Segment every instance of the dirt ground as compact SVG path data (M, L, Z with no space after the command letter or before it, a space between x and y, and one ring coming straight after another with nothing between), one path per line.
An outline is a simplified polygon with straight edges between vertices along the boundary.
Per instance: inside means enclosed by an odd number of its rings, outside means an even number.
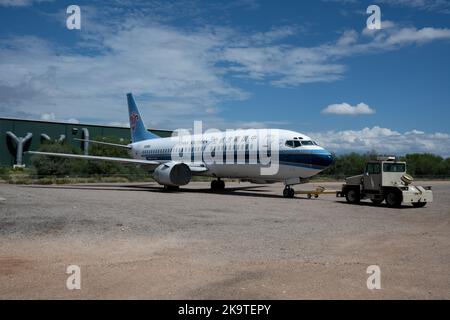
M370 299L450 298L450 182L429 182L420 184L433 186L435 201L420 209L409 207L394 209L368 204L350 205L330 194L309 200L302 196L291 199L281 198L282 185L259 186L241 183L227 183L228 189L220 193L210 193L207 183L191 183L179 192L163 193L161 187L152 183L43 186L19 186L0 184L0 238L0 298L75 299L137 298L154 299L308 299L316 298L337 299L345 298ZM81 290L68 290L66 268L70 265L79 265L81 270ZM381 290L368 290L366 283L369 276L366 271L369 265L379 265L381 272ZM306 184L295 189L310 189L322 184ZM340 184L326 183L327 188L338 188Z

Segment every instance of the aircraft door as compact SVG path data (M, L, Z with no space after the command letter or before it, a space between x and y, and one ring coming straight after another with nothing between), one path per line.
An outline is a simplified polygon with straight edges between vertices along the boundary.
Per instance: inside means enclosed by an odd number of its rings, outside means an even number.
M364 177L364 189L367 190L372 190L379 191L381 187L381 164L379 163L368 163L366 169Z

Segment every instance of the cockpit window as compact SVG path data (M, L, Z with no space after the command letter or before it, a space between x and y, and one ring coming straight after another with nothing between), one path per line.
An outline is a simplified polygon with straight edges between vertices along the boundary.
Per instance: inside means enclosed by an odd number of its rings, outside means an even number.
M305 140L301 142L302 144L302 145L306 146L310 146L314 145L312 141L305 141Z
M285 145L292 148L294 147L294 141L293 140L289 140L287 141L286 141Z
M296 148L301 146L301 142L297 140L290 140L286 141L285 145L291 148Z

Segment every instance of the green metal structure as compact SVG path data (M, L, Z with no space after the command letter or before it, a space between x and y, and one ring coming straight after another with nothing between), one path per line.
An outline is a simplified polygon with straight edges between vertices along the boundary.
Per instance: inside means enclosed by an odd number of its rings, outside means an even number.
M63 134L66 138L65 143L77 146L81 146L81 142L73 139L77 138L81 140L83 128L88 129L90 140L99 137L116 137L124 139L125 142L130 142L130 127L109 126L62 122L56 122L7 118L0 117L0 166L5 166L12 167L15 163L15 154L8 148L6 132L10 131L18 137L23 137L30 131L33 135L30 146L28 150L37 150L41 143L41 134L47 134L52 140L57 139ZM169 137L173 131L163 130L150 129L151 132L161 137ZM30 165L30 156L24 153L24 164Z

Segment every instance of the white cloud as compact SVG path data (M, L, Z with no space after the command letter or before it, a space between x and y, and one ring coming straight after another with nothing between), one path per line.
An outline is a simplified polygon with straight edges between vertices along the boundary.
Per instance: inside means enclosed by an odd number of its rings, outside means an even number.
M356 55L381 53L387 51L396 50L408 45L418 45L433 41L450 40L450 29L427 27L419 29L412 27L400 27L389 21L385 21L381 30L369 30L365 29L360 33L354 30L346 30L336 41L312 47L301 47L283 44L260 45L251 43L239 44L232 44L225 48L220 59L232 64L226 71L235 76L263 82L267 81L273 85L282 87L297 86L305 83L337 81L343 78L347 67L340 60ZM371 37L360 37L361 34Z
M246 40L254 44L270 44L277 41L281 40L290 36L293 36L299 33L300 29L299 27L289 26L281 26L283 27L273 28L269 31L265 32L258 32L250 36L251 37Z
M56 118L54 113L52 112L50 113L43 113L40 118L41 120L48 121L54 121Z
M65 120L67 121L62 120L63 122L67 122L73 124L77 124L81 122L77 119L71 118L69 119Z
M421 29L411 28L403 28L396 32L391 34L386 40L386 45L399 45L411 43L421 44L432 41L446 39L450 39L450 29L444 28L434 28L426 27Z
M357 42L358 40L359 34L354 30L348 30L344 32L338 40L336 44L339 46L346 46L351 45Z
M147 26L133 25L108 35L102 40L95 39L94 44L100 43L104 51L100 54L85 56L55 47L43 40L32 37L18 37L0 43L0 91L2 95L0 110L9 115L22 112L33 113L35 118L43 114L53 113L57 119L66 119L74 117L91 120L99 119L103 123L116 121L123 122L127 120L125 93L132 91L136 96L145 118L150 126L173 128L196 117L203 119L206 107L228 100L241 100L247 97L247 93L225 81L219 69L215 67L216 50L220 47L222 39L207 31L183 32L169 27L158 25Z
M365 115L374 114L375 112L376 111L366 104L362 103L357 104L359 105L353 106L347 103L341 103L339 104L332 104L328 106L324 109L323 108L322 113L326 114L349 115Z
M361 130L350 130L307 133L322 145L331 151L338 153L354 152L365 152L375 150L379 153L387 154L400 155L408 153L416 153L426 152L438 154L446 157L450 156L450 135L445 133L427 133L417 130L401 133L395 130L377 126L370 128L365 128Z

